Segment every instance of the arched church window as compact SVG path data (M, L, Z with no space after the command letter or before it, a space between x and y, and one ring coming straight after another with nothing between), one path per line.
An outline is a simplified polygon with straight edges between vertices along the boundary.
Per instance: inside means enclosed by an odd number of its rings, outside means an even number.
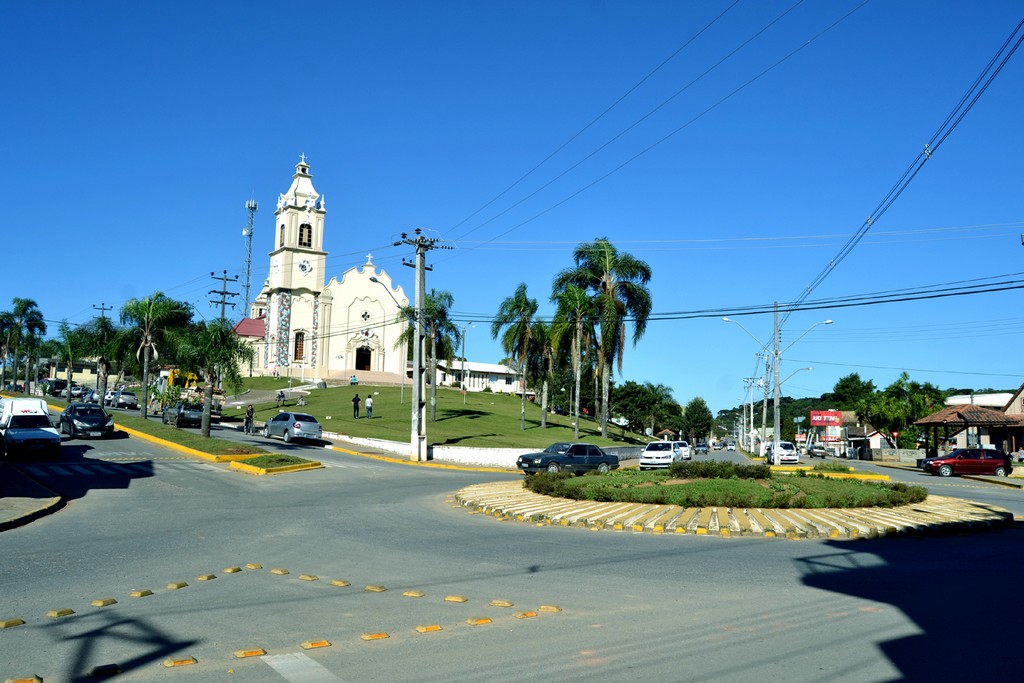
M294 361L304 361L304 346L305 336L303 332L296 332L295 336L294 353Z
M285 241L285 225L281 224L279 231L279 246L283 248Z
M299 238L298 242L300 247L312 248L312 227L309 223L300 224L299 233Z

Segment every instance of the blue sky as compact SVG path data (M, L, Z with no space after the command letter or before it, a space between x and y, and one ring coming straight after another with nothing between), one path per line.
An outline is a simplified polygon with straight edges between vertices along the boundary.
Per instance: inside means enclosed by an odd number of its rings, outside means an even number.
M158 291L194 303L199 314L212 319L210 272L242 273L246 200L257 199L253 289L266 277L276 196L287 189L300 153L305 153L328 210L325 240L330 276L364 262L367 253L412 294L412 270L399 264L412 253L391 243L417 226L456 248L430 253L427 286L453 293L457 320L486 320L521 281L549 316L552 277L570 264L575 245L601 237L651 265L654 314L643 338L624 355L623 378L666 384L682 404L700 395L714 411L740 404L760 343L771 340L772 315L737 317L745 330L721 320L728 310L795 301L869 216L1013 31L1024 11L1018 1L809 1L593 2L217 2L209 3L61 2L3 3L0 56L6 68L0 183L7 191L0 309L15 296L35 298L48 321L86 322L106 307ZM882 219L807 299L842 298L984 278L1012 281L1024 274L1023 55L1017 53ZM818 396L852 371L885 387L903 371L942 387L1017 387L1024 379L1020 290L790 314L782 330L784 394ZM503 354L484 323L468 331L469 359L497 363Z

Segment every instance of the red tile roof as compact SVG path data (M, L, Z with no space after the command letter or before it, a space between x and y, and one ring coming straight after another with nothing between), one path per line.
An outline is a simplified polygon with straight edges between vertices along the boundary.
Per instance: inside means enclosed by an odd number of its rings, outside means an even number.
M1002 412L981 406L968 404L948 406L933 414L916 421L914 424L918 426L941 426L945 425L954 426L1010 426L1018 424L1017 419Z
M266 323L265 317L255 319L247 318L242 319L234 328L234 332L240 336L245 337L256 337L261 338L265 337Z

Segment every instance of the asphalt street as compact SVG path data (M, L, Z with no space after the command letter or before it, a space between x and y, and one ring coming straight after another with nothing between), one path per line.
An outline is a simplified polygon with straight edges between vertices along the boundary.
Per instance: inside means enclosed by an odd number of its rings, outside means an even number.
M40 676L45 681L75 681L118 668L124 681L505 681L546 678L569 680L761 681L773 676L792 681L866 681L1005 677L1017 669L1011 652L1002 647L969 655L934 647L937 637L968 623L996 633L1016 631L1021 597L997 580L978 588L979 569L1015 567L1024 533L1021 528L941 537L914 537L838 542L699 537L601 532L499 521L455 505L452 492L470 484L520 476L404 466L320 449L312 451L325 469L268 477L251 477L135 439L68 442L62 461L25 465L27 473L70 499L64 510L0 535L0 622L25 621L0 630L0 679ZM888 474L922 483L938 493L993 503L1024 515L1023 492L980 482L942 480L894 470ZM292 449L274 440L275 451Z

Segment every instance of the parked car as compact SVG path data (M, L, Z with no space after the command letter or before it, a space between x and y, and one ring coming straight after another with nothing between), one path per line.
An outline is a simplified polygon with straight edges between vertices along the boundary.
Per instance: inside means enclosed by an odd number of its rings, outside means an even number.
M699 455L703 454L706 455L708 454L709 450L708 444L704 442L698 442L696 446L696 454Z
M46 391L50 396L59 397L63 394L65 397L67 384L66 380L60 380L52 379L47 381Z
M676 454L675 442L665 441L655 441L647 444L640 455L639 462L639 469L642 471L650 469L663 469L667 468L679 458Z
M828 455L829 455L829 451L823 446L819 444L816 444L809 449L808 454L811 458L819 457L823 459Z
M136 409L138 408L138 400L136 396L133 392L122 391L120 392L115 392L112 403L113 407Z
M955 450L946 455L926 458L921 461L922 470L931 474L946 477L953 475L972 474L983 474L999 476L1009 476L1013 470L1011 459L1001 451L995 449L975 448L964 448Z
M62 434L67 434L72 438L78 436L99 437L112 436L114 429L114 420L101 406L87 403L76 402L69 404L61 414L59 424L59 429Z
M736 451L736 443L733 441L729 441L726 447L728 451Z
M82 397L81 402L85 403L100 404L102 396L95 390L91 390Z
M266 421L263 431L263 436L267 438L274 436L281 436L286 443L296 439L320 440L322 436L322 427L312 415L298 413L282 412Z
M605 473L619 467L619 459L617 455L606 453L598 447L590 444L582 443L556 442L541 452L522 455L517 459L517 468L527 474L532 474L543 471L551 472L568 471L578 474L594 471Z
M792 442L782 441L779 444L779 455L777 464L799 464L799 452L796 447ZM765 457L769 464L776 464L773 456L774 444L770 442L766 445Z
M166 407L162 412L162 420L163 424L169 425L173 424L176 427L184 427L188 426L201 427L203 411L203 404L179 401L174 404Z

